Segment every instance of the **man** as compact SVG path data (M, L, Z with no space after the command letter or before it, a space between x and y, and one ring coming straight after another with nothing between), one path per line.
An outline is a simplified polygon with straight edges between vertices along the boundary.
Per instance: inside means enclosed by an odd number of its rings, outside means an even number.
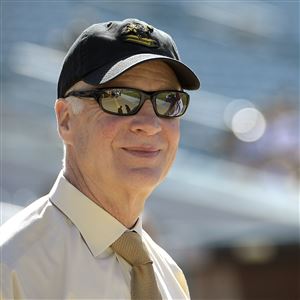
M71 46L64 61L58 84L58 99L55 104L58 131L65 148L64 166L49 194L33 203L3 225L1 231L1 256L2 276L1 299L188 299L189 293L183 273L170 256L155 243L142 228L141 214L147 197L165 177L175 157L179 139L179 118L187 109L189 97L182 89L197 89L200 84L195 74L180 61L175 44L169 35L139 20L129 19L123 21L96 24L86 29Z

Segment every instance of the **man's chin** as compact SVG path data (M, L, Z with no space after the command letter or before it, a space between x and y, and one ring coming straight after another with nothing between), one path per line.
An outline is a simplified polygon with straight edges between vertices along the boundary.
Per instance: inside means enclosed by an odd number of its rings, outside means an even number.
M143 189L143 188L152 190L153 189L158 185L160 184L163 179L162 180L162 175L161 170L155 170L151 168L136 168L130 170L127 178L130 182L131 187L135 187L138 189Z

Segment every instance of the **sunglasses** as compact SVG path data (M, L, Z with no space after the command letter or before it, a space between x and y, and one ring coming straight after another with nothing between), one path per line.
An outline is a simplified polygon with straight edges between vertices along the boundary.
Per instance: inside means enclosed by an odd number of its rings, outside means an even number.
M137 114L147 99L151 100L155 112L158 117L169 118L179 117L184 114L189 104L189 96L186 92L170 90L160 91L148 93L137 89L129 88L104 88L102 89L98 89L83 91L70 91L65 97L73 96L80 98L92 98L97 101L102 110L110 114L122 116L128 116Z

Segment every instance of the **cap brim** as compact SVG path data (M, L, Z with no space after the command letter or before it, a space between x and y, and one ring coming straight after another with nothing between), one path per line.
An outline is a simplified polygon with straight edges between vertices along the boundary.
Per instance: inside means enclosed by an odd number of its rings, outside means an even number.
M138 54L134 55L112 64L99 68L85 76L82 80L90 84L102 84L112 80L134 66L143 62L153 60L162 60L166 62L174 71L183 89L192 90L199 89L200 85L200 81L194 72L188 67L183 63L169 57L160 55L146 53L144 54Z

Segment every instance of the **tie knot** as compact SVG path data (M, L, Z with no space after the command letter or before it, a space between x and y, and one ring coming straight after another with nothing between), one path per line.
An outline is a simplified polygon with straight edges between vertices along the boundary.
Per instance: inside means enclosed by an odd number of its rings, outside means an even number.
M127 231L122 234L120 238L115 241L111 246L114 251L124 258L127 262L133 266L144 265L142 264L152 263L146 248L142 241L142 240L139 234L133 231Z

